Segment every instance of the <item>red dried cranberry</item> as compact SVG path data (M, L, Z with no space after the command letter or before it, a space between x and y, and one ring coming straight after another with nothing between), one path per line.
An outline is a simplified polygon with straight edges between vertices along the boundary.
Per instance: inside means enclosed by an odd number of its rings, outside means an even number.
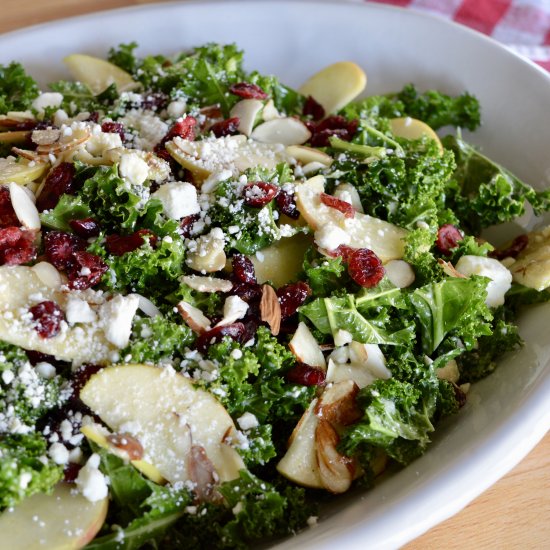
M169 161L171 157L165 147L166 143L172 140L176 137L189 140L195 140L195 128L197 121L194 117L188 116L183 119L174 123L167 133L158 144L154 147L154 151L157 155L165 160Z
M123 142L125 138L125 130L123 124L118 122L111 121L107 121L102 123L101 128L102 132L107 133L114 133L119 135Z
M210 131L218 138L226 136L234 135L238 133L238 127L241 120L237 117L234 117L218 122L214 124L210 127Z
M350 257L357 249L350 247L346 245L341 245L332 251L326 251L330 256L335 258L338 257L342 257L343 262L348 263Z
M98 256L85 251L81 251L73 253L72 263L67 272L69 282L68 287L73 290L84 290L94 286L100 282L102 276L108 269L107 264Z
M283 320L295 314L297 310L311 294L311 289L308 284L302 281L288 284L276 290L281 309L281 316Z
M54 365L59 363L54 356L46 354L32 350L24 350L27 356L31 365L35 366L37 364L41 362L46 362Z
M167 95L161 92L149 93L142 101L141 104L142 109L151 110L157 111L162 109L167 106L169 99Z
M242 322L238 322L231 324L217 327L205 332L198 337L195 343L197 350L204 354L212 344L220 342L225 336L227 336L236 341L242 343L245 332L245 326Z
M54 208L63 194L71 194L74 190L74 184L75 168L73 163L63 162L51 170L47 176L42 191L38 197L36 203L37 208L40 212Z
M19 226L21 225L14 210L12 205L10 193L8 187L0 187L0 228L13 227Z
M92 111L86 120L91 122L98 123L99 119L99 112L95 111Z
M380 259L373 251L365 248L361 248L354 251L348 258L348 272L351 278L360 286L370 288L376 286L384 276L385 270Z
M297 208L295 200L293 195L283 190L280 190L276 197L276 203L281 213L287 216L292 219L299 219L300 213Z
M254 302L260 300L262 295L262 286L256 283L252 284L239 282L235 282L229 294L238 296L244 301L248 303Z
M189 216L188 216L181 219L180 224L181 233L182 237L187 238L190 236L194 225L200 218L199 214L194 214Z
M0 230L0 265L21 265L29 262L36 257L35 234L33 231L27 231L17 227L7 227Z
M252 262L249 258L242 254L235 254L232 259L233 278L238 282L249 284L253 284L257 282L255 274L254 264Z
M80 392L85 385L91 377L102 369L103 367L98 365L92 364L85 364L78 368L72 375L71 383L72 393L72 398L79 398Z
M65 465L63 475L63 481L66 483L74 483L76 480L80 471L83 466L81 464L70 462Z
M260 87L255 84L245 82L241 82L230 86L229 91L231 93L245 99L258 99L263 100L268 98L268 96Z
M286 373L286 378L290 383L308 386L321 386L325 384L326 376L325 371L319 368L308 365L304 363L298 362L293 368Z
M84 218L86 219L70 220L69 225L78 236L85 239L98 236L100 232L100 225L95 219L91 218Z
M30 308L29 310L35 323L35 329L38 333L40 337L44 339L56 336L59 332L61 327L61 323L65 318L64 313L54 301L44 301Z
M155 246L157 239L155 235L149 230L145 229L141 229L130 235L110 235L106 237L106 248L109 253L117 256L121 256L127 253L135 250L143 245L146 241L148 235L151 246Z
M528 244L529 240L528 235L518 235L512 242L510 246L505 249L501 250L495 250L489 253L489 256L496 259L501 260L508 257L516 258L520 252L524 250Z
M450 255L452 249L457 247L458 243L464 239L458 228L451 224L445 224L439 228L436 243L436 247L443 255Z
M79 237L75 235L59 231L50 231L44 237L44 244L45 254L49 262L55 266L58 270L67 270L74 262L73 256L75 252L86 249L86 242Z
M453 386L455 397L456 400L459 408L461 408L466 404L467 400L467 395L456 383L452 382L451 382Z
M325 110L312 96L308 96L305 102L303 108L303 112L302 110L304 116L309 116L316 121L324 118L325 114Z
M243 192L245 204L250 207L259 208L263 207L276 197L279 190L277 185L265 182L258 181L249 183L245 186Z
M351 204L347 202L325 193L321 193L320 198L321 202L327 206L335 209L343 213L346 218L353 218L355 215L355 210Z
M345 141L350 141L356 133L358 126L358 120L353 120L349 121L342 116L338 115L332 115L314 125L307 125L312 133L310 140L311 145L317 147L325 147L330 145L329 138L333 136L337 137Z

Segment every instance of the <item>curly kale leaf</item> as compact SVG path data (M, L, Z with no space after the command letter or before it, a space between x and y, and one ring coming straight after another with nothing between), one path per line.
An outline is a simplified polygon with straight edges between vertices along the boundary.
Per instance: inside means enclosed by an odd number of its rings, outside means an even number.
M0 114L5 114L10 111L23 111L29 109L33 100L39 95L39 90L35 80L26 73L22 65L16 62L13 62L8 65L0 65Z
M520 180L503 167L488 158L457 136L448 135L443 140L444 146L454 152L457 166L452 179L446 190L447 196L446 205L454 211L462 224L476 234L483 228L511 220L523 214L525 201L529 202L537 214L550 209L550 190L538 192Z
M127 44L122 43L115 48L110 48L107 59L111 63L119 67L135 77L137 75L142 63L140 59L136 56L134 52L138 45L136 42L131 42Z
M84 111L91 112L99 110L104 110L115 103L119 96L115 83L111 85L98 94L94 94L88 85L77 81L60 81L49 84L50 90L63 94L63 99L61 106L68 114L73 116Z
M316 248L312 246L309 248L304 256L303 265L303 269L306 281L312 290L312 294L319 297L329 296L333 292L342 287L346 286L350 279L347 273L346 267L341 257L332 258L328 258L318 253Z
M51 491L53 487L63 476L63 467L56 464L47 457L47 443L43 436L37 433L30 434L0 434L0 510L15 505L25 498L33 494L41 492L47 493Z

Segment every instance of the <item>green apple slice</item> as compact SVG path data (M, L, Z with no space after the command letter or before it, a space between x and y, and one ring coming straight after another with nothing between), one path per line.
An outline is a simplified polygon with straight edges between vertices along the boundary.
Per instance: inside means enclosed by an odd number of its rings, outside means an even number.
M140 86L139 82L134 81L131 75L119 67L105 60L91 56L82 54L73 54L64 58L64 63L66 64L74 79L86 84L96 96L112 84L116 85L118 91L122 92L134 90Z
M438 136L434 130L427 124L420 120L409 117L402 117L398 118L390 119L390 125L392 132L395 136L411 140L417 140L425 136L435 141L441 154L443 154L444 149Z
M390 223L371 216L356 212L353 218L346 218L339 210L330 207L321 202L321 196L324 186L322 177L317 176L297 186L295 195L297 207L309 226L315 230L324 226L333 225L340 227L349 237L348 246L355 248L367 248L372 250L379 256L383 263L393 260L402 258L404 254L404 239L409 232Z
M540 291L550 287L550 225L541 230L533 232L527 234L528 240L528 244L518 255L515 262L510 265L509 269L512 274L514 281L524 286Z
M245 467L241 457L231 443L236 441L237 433L231 418L225 409L212 394L194 387L192 380L168 368L163 369L151 366L135 364L105 368L91 377L80 393L80 399L115 432L128 432L140 442L144 450L143 460L155 466L162 476L171 483L193 480L189 458L192 445L202 447L222 482L237 478L240 470Z
M30 135L30 131L7 131L5 132L0 132L0 143L7 144L24 143Z
M41 177L46 172L48 165L47 163L34 162L30 163L25 160L18 161L7 159L0 159L0 184L4 184L12 182L20 184L26 184L34 181Z
M111 353L117 349L106 339L103 329L96 323L77 325L72 327L66 326L56 336L49 338L40 337L27 313L30 307L40 302L50 300L56 302L64 311L69 296L80 296L78 292L65 293L59 288L46 286L38 273L30 267L22 266L1 266L0 271L0 339L28 350L32 350L51 355L61 360L74 362L80 364L86 362L101 364L108 363Z
M352 62L347 61L343 61L329 65L311 77L300 87L299 92L306 96L312 96L325 110L327 114L337 112L354 99L365 89L367 81L366 74L359 66Z
M76 550L82 548L92 540L100 529L106 517L108 506L108 498L93 502L88 501L85 497L66 484L57 484L52 494L35 494L24 500L11 511L6 509L0 516L0 548L12 550L37 550L41 549L56 550Z

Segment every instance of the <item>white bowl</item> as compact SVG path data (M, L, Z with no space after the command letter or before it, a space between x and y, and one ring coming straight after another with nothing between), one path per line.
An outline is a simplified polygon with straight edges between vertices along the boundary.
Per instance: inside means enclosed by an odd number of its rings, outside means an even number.
M208 41L237 42L246 52L246 67L274 73L291 85L298 85L313 72L334 61L350 59L367 69L370 94L400 89L404 83L414 82L421 88L434 87L450 93L472 92L481 100L483 127L468 139L483 147L484 151L538 189L550 185L550 77L545 72L478 33L434 17L378 5L341 2L286 2L209 1L144 6L55 22L0 36L0 63L20 59L43 84L66 75L60 58L75 51L104 55L109 46L138 39L141 53L170 53ZM280 544L277 548L332 548L336 543L351 548L396 548L415 537L455 513L518 463L550 428L550 377L549 373L550 343L547 328L550 317L550 307L539 305L522 318L521 333L527 344L521 351L506 358L495 373L472 388L466 408L442 425L426 455L382 482L371 492L346 495L328 507L318 526Z

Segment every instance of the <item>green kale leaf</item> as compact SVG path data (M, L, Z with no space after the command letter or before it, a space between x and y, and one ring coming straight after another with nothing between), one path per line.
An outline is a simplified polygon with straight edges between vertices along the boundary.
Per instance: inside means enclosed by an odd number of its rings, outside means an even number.
M39 90L37 85L33 78L28 75L20 63L13 62L8 65L0 65L0 114L5 114L10 111L23 111L29 109L33 100L39 95Z

